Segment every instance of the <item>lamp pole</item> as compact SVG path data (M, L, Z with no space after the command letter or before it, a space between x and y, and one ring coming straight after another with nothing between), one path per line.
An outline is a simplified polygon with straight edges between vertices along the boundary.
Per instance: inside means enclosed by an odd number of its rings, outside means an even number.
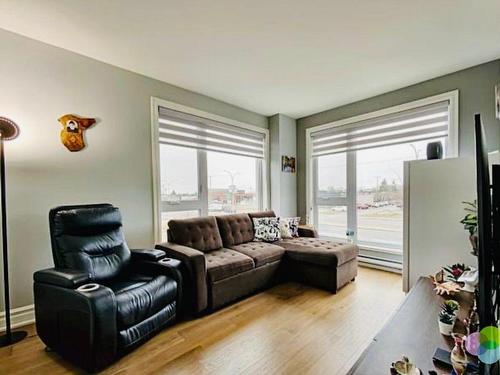
M2 236L3 263L4 285L4 303L6 327L5 342L9 344L12 340L11 324L9 283L8 264L7 232L6 211L5 184L5 168L4 147L2 134L0 132L0 172L1 204Z
M0 347L8 346L22 340L27 336L27 332L21 331L12 332L11 325L10 300L9 278L8 257L7 217L6 196L5 162L4 147L4 140L9 140L17 137L19 130L16 124L12 121L8 119L0 117L0 180L1 196L0 200L1 206L2 234L3 276L4 274L4 303L5 315L6 331L5 335L0 335Z

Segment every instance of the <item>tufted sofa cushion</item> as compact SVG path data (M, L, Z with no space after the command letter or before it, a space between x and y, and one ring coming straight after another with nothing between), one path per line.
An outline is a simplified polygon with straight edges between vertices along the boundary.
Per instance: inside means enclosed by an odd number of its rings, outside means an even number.
M225 247L229 247L234 245L238 245L247 242L252 241L254 237L253 225L249 215L247 214L233 214L229 215L224 215L216 217L222 240Z
M288 239L277 242L276 244L286 249L287 256L291 259L318 265L336 267L356 258L358 255L358 248L353 244L338 242L324 240L317 238L298 237L300 238Z
M203 252L208 252L214 250L219 249L223 246L216 219L212 216L178 220L172 220L168 221L170 241L178 244L196 249Z
M229 249L223 248L209 252L205 255L207 271L208 276L211 282L213 282L227 278L252 269L254 268L254 262L251 258L239 252Z
M254 261L256 268L269 263L280 260L283 256L285 252L285 249L279 246L269 243L253 241L233 246L231 246L231 249L235 250L252 258Z

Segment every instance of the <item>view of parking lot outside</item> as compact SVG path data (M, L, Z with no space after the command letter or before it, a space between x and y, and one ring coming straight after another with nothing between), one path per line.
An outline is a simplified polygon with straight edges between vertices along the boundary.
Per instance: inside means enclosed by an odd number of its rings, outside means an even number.
M364 242L398 249L402 249L403 231L403 165L404 161L426 158L426 148L429 140L358 151L356 157L357 184L356 191L357 228L347 228L347 206L318 206L319 234L339 238L346 238L346 230L356 230L358 242ZM341 197L346 196L347 187L346 182L346 154L336 154L322 157L318 159L318 196L325 198L332 196Z
M258 210L257 187L257 181L256 158L212 152L207 152L208 176L208 209L209 215L215 215L235 213L249 212Z
M258 210L257 183L257 167L255 158L241 156L215 152L207 152L207 179L205 183L208 188L208 215L214 215L254 211ZM169 203L172 209L161 214L163 238L166 236L167 224L170 219L182 219L200 216L201 212L201 203L198 191L198 153L197 149L167 145L160 145L160 159L161 201ZM182 202L196 202L200 200L199 209L182 209ZM175 210L178 204L179 209Z

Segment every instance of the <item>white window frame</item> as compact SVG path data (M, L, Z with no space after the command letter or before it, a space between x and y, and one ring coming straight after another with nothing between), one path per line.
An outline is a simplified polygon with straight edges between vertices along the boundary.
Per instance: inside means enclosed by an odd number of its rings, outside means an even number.
M316 126L306 129L306 223L315 225L318 221L317 212L314 208L316 203L316 196L315 198L317 176L315 175L317 160L312 157L312 134L318 131L332 128L395 113L449 100L449 130L445 148L446 148L446 158L458 157L459 153L459 90L451 91L399 105L390 107L364 114ZM347 171L347 184L355 184L356 174L355 152L348 152L348 160L351 153L351 162L347 161L347 168L351 168L354 163L354 170ZM351 224L356 214L356 204L351 204L350 223L348 218L348 229ZM356 199L355 194L351 194L351 197L342 198L347 204L348 200ZM357 233L354 233L354 240L356 240ZM365 246L369 249L373 249L375 247ZM387 251L387 249L378 249L376 250Z
M152 179L154 239L156 243L161 242L162 238L161 227L162 202L161 197L160 147L158 140L159 138L159 107L163 107L216 121L245 129L262 133L265 137L264 142L264 158L261 163L257 163L257 191L259 202L259 209L268 209L270 200L269 175L269 130L252 125L180 104L155 97L151 97L151 129L152 151ZM202 217L208 215L208 184L205 189L203 181L207 181L206 168L198 168L198 200L181 202L175 211L194 210L199 210ZM202 164L207 165L207 155L205 150L197 150L198 165Z

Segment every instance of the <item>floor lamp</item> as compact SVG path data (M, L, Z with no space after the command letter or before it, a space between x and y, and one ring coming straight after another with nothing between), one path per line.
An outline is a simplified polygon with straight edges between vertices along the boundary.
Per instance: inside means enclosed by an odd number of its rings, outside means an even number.
M12 332L11 328L10 309L9 281L8 268L8 252L7 231L6 192L4 146L4 141L14 140L19 135L19 128L14 122L4 117L0 117L0 170L1 206L2 236L4 288L4 302L6 330L5 335L0 335L0 347L8 346L22 340L27 336L27 332L21 331Z

